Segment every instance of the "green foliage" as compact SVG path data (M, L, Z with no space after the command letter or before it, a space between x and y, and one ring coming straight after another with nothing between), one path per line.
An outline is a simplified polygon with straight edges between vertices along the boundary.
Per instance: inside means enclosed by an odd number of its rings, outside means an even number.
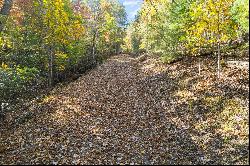
M167 55L162 55L161 59L164 63L169 64L174 62L180 58L180 56L175 54L169 54Z
M1 86L0 93L0 102L10 102L14 101L18 98L28 97L27 93L31 93L38 84L45 84L49 83L50 86L75 72L83 72L88 68L93 67L94 61L101 61L105 59L107 55L116 53L123 41L124 31L123 27L126 21L125 7L121 5L118 0L97 0L93 1L83 0L79 1L63 0L24 0L20 0L13 3L13 9L8 16L0 16L1 23L4 22L4 28L0 33L0 65L3 64L2 68L0 68L0 82ZM95 47L94 57L92 54L93 47ZM0 0L0 8L4 2ZM96 39L93 41L94 35Z
M143 3L141 10L138 13L137 20L127 28L127 36L125 37L124 50L135 52L137 51L131 48L137 48L139 43L139 49L144 49L152 53L159 53L163 55L164 59L171 59L177 55L198 55L206 52L217 51L217 44L220 43L221 47L226 47L225 43L227 43L231 40L236 40L238 36L236 35L248 30L248 13L249 9L247 0L206 0L200 0L196 1L192 0L177 0L173 1L163 0L148 0ZM136 37L136 42L133 42L135 35Z
M39 73L37 69L33 68L28 68L26 67L22 68L18 67L14 68L6 68L0 67L0 76L1 80L0 87L0 96L1 102L13 102L19 99L25 98L25 94L30 91L29 87L32 85L36 84L39 77Z
M138 24L139 23L135 22L131 24L127 27L127 33L124 39L124 44L123 42L122 49L126 52L131 52L138 53L140 50L141 40L138 28Z
M171 3L168 1L162 0L160 1L147 1L144 3L137 20L137 35L137 40L139 40L140 45L140 49L145 49L149 52L154 52L163 54L168 54L172 52L183 51L183 46L185 38L185 27L188 21L187 17L188 9L190 2L183 0L176 3ZM132 29L134 28L129 28Z
M235 19L237 23L239 23L243 31L249 33L249 1L247 0L236 0L234 3L231 11L234 19Z
M246 33L249 33L249 2L246 0L179 0L172 1L166 0L145 0L140 11L138 13L135 21L125 28L126 20L126 14L124 6L120 4L118 0L82 0L78 1L64 0L26 0L24 4L22 0L15 2L9 15L4 16L0 16L0 22L5 24L0 33L0 63L8 66L1 68L2 75L0 81L8 90L7 85L11 87L16 87L21 91L19 86L30 85L28 80L32 80L33 76L27 73L37 73L33 69L39 71L40 78L46 78L49 84L53 84L60 76L65 77L71 73L83 68L92 67L97 61L101 62L111 55L119 52L121 48L127 52L139 53L143 51L160 54L164 62L169 63L176 61L183 55L199 55L203 52L218 51L216 45L222 46L222 50L229 48L226 43L231 40L235 40ZM12 96L11 91L4 90L5 96ZM0 0L1 6L4 2Z

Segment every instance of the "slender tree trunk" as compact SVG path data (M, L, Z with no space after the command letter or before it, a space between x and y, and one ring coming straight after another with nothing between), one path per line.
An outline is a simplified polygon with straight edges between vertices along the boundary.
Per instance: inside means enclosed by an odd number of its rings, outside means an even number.
M54 57L52 49L50 47L49 56L49 87L52 87L54 83L54 70L53 72L54 64Z
M199 56L199 62L198 66L199 70L199 75L201 75L201 58Z
M220 12L218 12L218 30L217 28L218 32L218 55L217 68L218 72L217 70L218 74L217 72L218 78L219 80L220 78L220 36L221 38L220 31Z
M1 17L2 15L4 16L8 16L10 14L10 10L11 10L13 4L13 0L4 0L3 6L0 11L0 32L2 32L2 31L4 27L4 21L5 23L4 18Z
M201 74L201 56L200 58L201 54L201 46L199 46L199 63L198 61L199 65L198 63L199 73L199 77Z
M220 57L221 59L220 55L221 57L220 52L220 41L218 44L218 59L217 63L218 67L217 66L218 70L217 68L218 72L217 75L218 73L218 79L220 79Z
M2 102L0 102L0 122L4 120L5 118L4 109L2 105Z
M96 50L96 42L97 34L97 30L96 30L93 37L93 39L92 43L93 41L92 45L93 43L92 48L92 57L93 63L95 66L96 62L95 52Z
M4 113L3 112L2 101L0 101L0 114Z
M92 53L92 59L94 63L95 60L95 39L93 39Z

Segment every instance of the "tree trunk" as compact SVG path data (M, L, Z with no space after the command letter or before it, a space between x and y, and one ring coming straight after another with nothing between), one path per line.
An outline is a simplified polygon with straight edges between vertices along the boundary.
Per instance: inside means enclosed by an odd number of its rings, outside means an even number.
M52 49L50 47L49 56L49 87L52 87L54 83L54 70L53 72L54 64L54 57Z
M0 114L4 113L3 112L2 101L0 101Z
M198 64L199 68L199 77L201 74L201 58L199 56L199 66Z
M218 44L218 62L217 63L218 67L217 71L218 69L218 74L217 72L218 76L218 79L220 79L220 41Z
M201 56L200 58L201 54L201 46L199 46L199 62L198 66L199 70L199 77L201 74Z
M217 68L218 72L217 70L218 74L217 72L218 78L219 80L220 78L220 41L221 43L220 38L221 38L220 29L220 12L218 12L218 30L217 28L218 32L218 63L217 61L218 68L217 66L218 70Z
M93 41L92 45L93 43L92 48L92 58L93 62L92 62L95 66L96 62L95 52L96 46L96 41L97 35L97 31L95 31L93 38L93 39L92 43Z
M2 16L8 16L10 14L10 10L11 10L13 4L13 0L4 0L3 6L1 10L0 11L0 16L4 15ZM1 33L4 27L4 22L3 18L0 17L0 31Z
M2 102L0 102L0 122L4 120L5 118L4 110L2 104Z

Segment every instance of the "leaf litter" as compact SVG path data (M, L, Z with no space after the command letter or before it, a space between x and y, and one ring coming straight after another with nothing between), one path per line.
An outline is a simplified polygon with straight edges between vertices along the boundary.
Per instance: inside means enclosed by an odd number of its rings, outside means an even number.
M210 58L204 59L203 68L199 77L198 73L197 60L191 58L180 61L170 65L163 65L158 58L150 56L135 58L125 55L119 55L111 58L105 63L90 71L75 81L63 86L57 86L44 100L34 101L29 108L21 112L9 114L10 119L1 124L0 134L0 164L124 164L212 164L248 164L248 156L249 138L248 127L249 81L248 70L239 69L223 68L221 80L217 81L215 73L215 61ZM21 123L15 119L32 111L32 117Z

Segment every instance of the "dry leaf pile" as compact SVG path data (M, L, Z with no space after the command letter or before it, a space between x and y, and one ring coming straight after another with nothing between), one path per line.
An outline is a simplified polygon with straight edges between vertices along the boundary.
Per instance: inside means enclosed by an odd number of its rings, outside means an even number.
M127 55L113 56L105 63L87 73L75 81L65 86L60 86L54 89L51 94L42 100L35 102L24 114L33 113L31 117L25 121L13 123L13 127L6 129L4 125L0 131L0 164L132 164L248 164L248 139L249 135L248 130L249 79L247 70L223 68L221 81L217 81L214 69L216 65L211 59L204 59L202 66L202 75L198 76L197 59L188 59L169 65L162 65L157 58L150 57L144 58L132 58Z

